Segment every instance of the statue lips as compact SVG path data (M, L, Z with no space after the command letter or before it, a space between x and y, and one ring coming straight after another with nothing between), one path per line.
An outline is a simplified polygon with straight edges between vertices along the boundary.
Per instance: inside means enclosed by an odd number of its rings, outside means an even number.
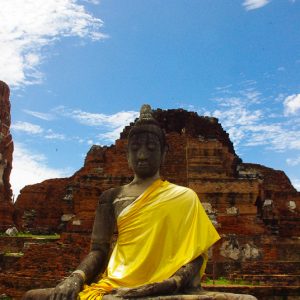
M149 168L150 165L149 164L147 161L139 161L137 165L138 167L138 168L142 169Z

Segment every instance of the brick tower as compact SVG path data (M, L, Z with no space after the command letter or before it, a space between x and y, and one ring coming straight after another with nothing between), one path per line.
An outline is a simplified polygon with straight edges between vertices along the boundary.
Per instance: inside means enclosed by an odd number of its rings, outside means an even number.
M9 87L4 82L0 81L0 231L4 230L13 224L13 211L12 192L10 182L10 175L12 167L13 142L10 132L11 117L10 114Z

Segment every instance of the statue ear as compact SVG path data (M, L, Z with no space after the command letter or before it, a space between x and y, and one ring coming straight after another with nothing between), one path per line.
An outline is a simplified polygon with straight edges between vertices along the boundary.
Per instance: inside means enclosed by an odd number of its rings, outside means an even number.
M128 148L127 146L126 156L129 168L132 169L132 167L131 162L129 158L129 153Z
M169 149L169 146L166 144L162 152L161 159L161 166L164 164L165 160L165 158Z

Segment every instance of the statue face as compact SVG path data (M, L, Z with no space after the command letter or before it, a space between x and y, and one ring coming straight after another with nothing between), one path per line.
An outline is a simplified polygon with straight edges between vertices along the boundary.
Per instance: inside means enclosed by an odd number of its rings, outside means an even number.
M145 132L145 133L136 134L131 137L128 144L128 161L129 165L133 170L136 175L141 178L146 178L154 176L158 171L162 162L164 155L161 150L161 146L158 137L154 134Z

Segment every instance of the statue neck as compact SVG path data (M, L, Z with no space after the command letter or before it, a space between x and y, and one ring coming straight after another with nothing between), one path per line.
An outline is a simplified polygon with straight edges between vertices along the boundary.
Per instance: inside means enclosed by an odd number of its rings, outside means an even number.
M136 173L133 180L129 185L133 186L137 186L142 187L146 189L149 186L155 181L160 178L160 175L158 170L157 173L150 177L145 178L141 178L136 175Z

